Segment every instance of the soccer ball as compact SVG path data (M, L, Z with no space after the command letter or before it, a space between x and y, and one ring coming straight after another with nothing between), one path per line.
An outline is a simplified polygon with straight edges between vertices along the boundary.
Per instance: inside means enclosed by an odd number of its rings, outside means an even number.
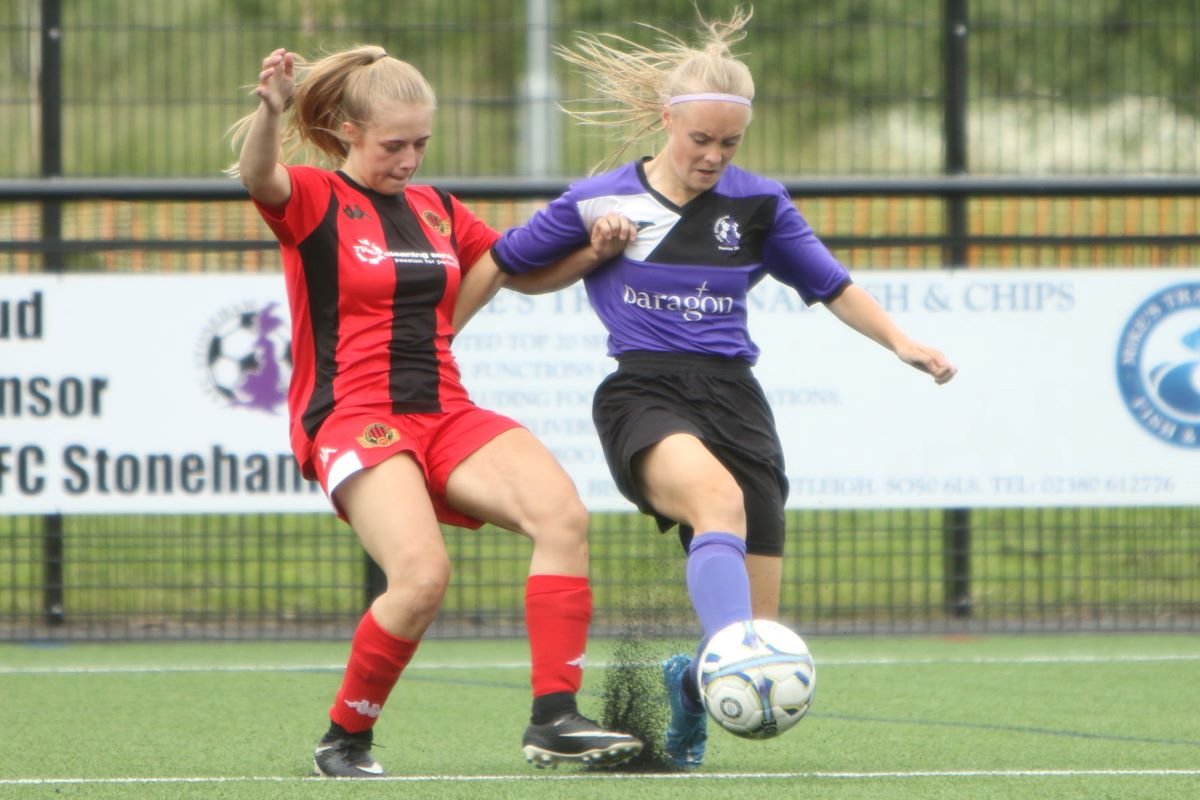
M726 730L741 737L758 739L774 737L790 729L807 714L817 681L814 661L803 639L784 625L773 621L761 619L735 623L720 630L707 642L700 657L698 676L700 695L710 716Z

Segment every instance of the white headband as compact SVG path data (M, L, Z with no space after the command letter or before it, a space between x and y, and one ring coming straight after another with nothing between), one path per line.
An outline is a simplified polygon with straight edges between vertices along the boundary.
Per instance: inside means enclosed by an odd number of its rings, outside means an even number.
M667 105L672 106L681 103L696 101L719 101L735 103L746 106L751 106L751 101L749 98L739 95L724 93L707 93L683 94L674 96L668 99Z

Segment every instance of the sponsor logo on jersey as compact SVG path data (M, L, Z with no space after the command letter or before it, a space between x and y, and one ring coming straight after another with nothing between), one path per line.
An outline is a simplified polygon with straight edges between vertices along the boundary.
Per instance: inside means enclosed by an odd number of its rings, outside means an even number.
M355 255L361 262L374 266L390 259L395 264L407 264L437 266L444 266L448 268L459 268L457 258L454 254L437 251L394 251L388 250L363 237L352 248Z
M327 466L331 456L337 452L336 448L328 447L321 447L319 450L319 458L323 466Z
M695 295L680 295L638 290L626 284L623 291L623 302L651 312L677 312L687 322L697 322L712 314L729 314L734 308L734 297L711 295L707 280L695 289Z
M443 218L431 210L426 210L421 213L421 217L425 223L438 232L438 234L444 237L451 233L451 224L449 220Z
M346 204L342 210L345 216L354 220L362 219L368 217L368 214L357 204Z
M731 215L723 215L716 220L713 227L713 233L718 245L718 250L729 252L737 252L740 248L740 240L741 236L739 224Z
M399 441L400 436L397 430L383 423L372 423L365 428L363 433L356 441L364 448L386 447Z

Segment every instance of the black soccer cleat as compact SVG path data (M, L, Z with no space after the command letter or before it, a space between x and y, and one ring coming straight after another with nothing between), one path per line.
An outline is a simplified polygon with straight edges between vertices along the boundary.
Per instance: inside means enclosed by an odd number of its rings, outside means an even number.
M636 756L641 752L644 743L629 734L606 730L595 722L575 712L568 712L550 722L542 724L532 724L526 729L523 739L523 751L527 761L539 768L556 765L560 762L571 762L585 765L606 767L618 765Z
M372 728L359 733L339 733L331 730L320 740L314 754L314 768L317 775L332 778L373 778L385 776L383 768L373 758L370 751L372 744Z

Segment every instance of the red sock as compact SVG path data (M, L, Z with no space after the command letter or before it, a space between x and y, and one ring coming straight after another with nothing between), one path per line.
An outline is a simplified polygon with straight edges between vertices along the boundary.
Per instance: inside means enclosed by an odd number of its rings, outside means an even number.
M526 624L531 651L533 696L537 697L556 692L578 693L582 680L583 659L592 611L592 596L587 577L539 574L528 577L526 589Z
M350 655L341 686L330 710L330 719L352 734L363 731L374 725L389 694L417 648L418 642L400 638L392 635L379 626L369 609L362 618L352 640Z

